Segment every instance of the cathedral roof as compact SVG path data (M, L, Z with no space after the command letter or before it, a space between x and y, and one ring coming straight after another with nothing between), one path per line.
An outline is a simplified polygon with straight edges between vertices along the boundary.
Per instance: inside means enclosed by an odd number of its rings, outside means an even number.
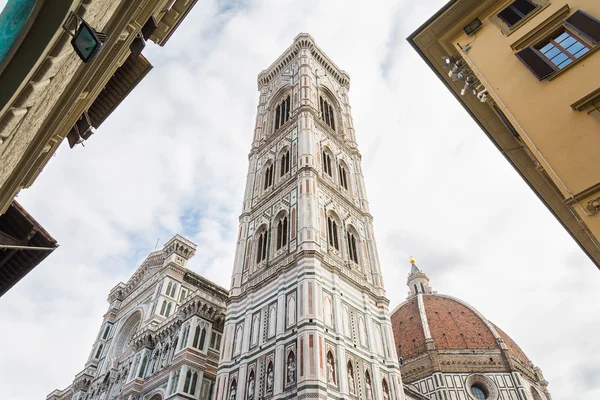
M433 371L456 372L495 372L518 370L531 377L535 377L535 368L529 359L521 349L506 333L491 322L473 307L462 300L450 296L438 294L428 286L414 283L420 280L428 284L430 279L411 261L412 265L407 284L410 290L408 299L393 310L391 320L395 342L402 364L402 373L408 383Z
M498 328L472 307L466 303L453 297L436 294L422 294L422 313L420 309L418 297L414 296L402 304L391 315L395 339L401 356L405 360L417 357L427 352L426 340L431 339L436 349L468 350L481 349L501 349L500 343L505 343L509 353L523 364L529 365L530 361L524 353L508 335ZM425 330L429 330L427 336Z

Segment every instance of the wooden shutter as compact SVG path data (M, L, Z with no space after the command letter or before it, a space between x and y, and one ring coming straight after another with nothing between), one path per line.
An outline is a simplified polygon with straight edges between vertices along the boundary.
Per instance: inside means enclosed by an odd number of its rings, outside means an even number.
M600 21L581 10L578 10L565 21L566 25L571 27L589 39L595 44L600 43Z
M555 72L558 69L548 61L533 47L529 47L517 53L516 54L517 58L527 66L528 68L540 81L545 79Z

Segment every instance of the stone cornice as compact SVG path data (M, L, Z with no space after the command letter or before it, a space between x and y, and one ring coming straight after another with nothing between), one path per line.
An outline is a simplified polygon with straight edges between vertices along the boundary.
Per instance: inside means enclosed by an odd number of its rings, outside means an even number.
M259 90L268 84L293 61L301 49L308 49L315 60L319 62L324 69L343 87L349 90L350 80L349 75L338 67L315 43L314 39L308 34L304 33L300 33L294 40L293 44L285 50L279 58L265 70L258 75L257 84Z

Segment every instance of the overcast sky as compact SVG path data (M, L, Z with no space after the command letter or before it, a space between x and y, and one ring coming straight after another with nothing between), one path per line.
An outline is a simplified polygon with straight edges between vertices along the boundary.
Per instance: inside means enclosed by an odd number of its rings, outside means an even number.
M600 398L600 344L596 334L600 328L600 273L406 41L406 37L446 2L442 0L418 1L299 1L263 0L227 1L201 0L163 49L153 45L143 52L156 67L84 146L70 150L65 142L31 189L23 191L17 199L60 242L60 248L0 299L0 384L2 398L24 400L42 399L55 388L64 389L83 368L107 307L107 294L120 281L125 282L149 252L179 232L199 245L189 267L226 288L229 284L258 95L255 77L281 54L301 31L310 33L319 45L351 78L350 98L385 280L392 307L405 299L410 254L430 277L434 290L466 300L512 337L545 375L554 399L596 400Z

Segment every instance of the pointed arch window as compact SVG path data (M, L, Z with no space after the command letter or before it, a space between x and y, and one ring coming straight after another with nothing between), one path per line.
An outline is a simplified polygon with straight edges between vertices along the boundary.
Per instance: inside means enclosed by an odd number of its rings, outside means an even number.
M285 216L279 220L277 227L277 240L276 249L278 250L280 249L287 244L288 238L288 220L287 216Z
M198 347L198 343L200 334L200 326L196 326L195 332L194 335L193 342L192 346L196 348Z
M189 393L189 390L191 382L192 377L192 373L189 369L186 374L183 391L187 393Z
M358 254L356 246L356 239L354 233L353 233L349 231L347 233L347 241L349 257L351 261L357 264L359 263L358 258Z
M102 339L106 339L110 330L110 326L108 325L107 325L104 332Z
M281 157L280 162L281 163L280 168L280 176L283 176L290 171L290 154L289 150L286 150Z
M201 331L200 338L199 346L198 348L203 351L206 338L206 329L203 327Z
M167 305L165 315L165 317L169 317L171 312L171 303L170 301Z
M275 111L275 130L279 129L282 126L290 119L290 114L291 100L289 95L284 99L276 106Z
M325 173L331 177L333 177L332 170L331 156L330 155L327 151L323 150L322 152L323 166L323 170Z
M344 189L348 190L347 174L345 166L340 163L338 167L339 176L339 180L340 184Z
M97 350L94 358L97 359L99 359L102 353L103 346L101 343Z
M272 186L274 181L274 164L271 164L265 169L264 176L263 190L265 190Z
M338 231L337 223L336 222L332 217L328 217L327 231L328 237L328 241L329 245L333 247L337 250L339 250Z
M335 130L335 116L333 108L331 104L327 100L320 96L320 117L331 129Z
M195 394L196 386L197 386L198 374L197 372L194 372L193 375L190 389L189 393L193 395Z
M166 299L165 301L164 299L161 307L160 315L163 315L164 317L165 314L167 303Z
M265 260L266 260L267 250L267 235L266 231L262 231L258 237L257 242L257 256L256 260L257 264Z

